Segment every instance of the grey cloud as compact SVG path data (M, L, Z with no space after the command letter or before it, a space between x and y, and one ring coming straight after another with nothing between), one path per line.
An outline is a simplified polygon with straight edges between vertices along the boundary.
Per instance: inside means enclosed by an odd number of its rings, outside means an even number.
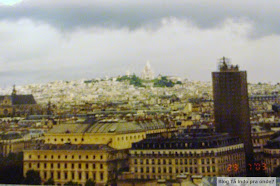
M233 59L233 63L239 64L242 69L248 70L248 81L278 80L278 65L274 62L280 60L279 52L280 47L274 44L280 42L280 37L272 34L280 34L279 20L277 16L279 4L270 0L262 4L260 0L248 1L247 5L238 0L229 2L206 4L209 0L184 1L184 3L174 0L171 5L158 0L134 2L126 3L109 3L109 0L95 1L84 0L82 6L80 1L72 0L41 0L29 0L12 7L0 6L0 63L2 67L0 71L0 86L16 84L41 83L56 80L70 80L82 78L89 78L120 75L124 74L126 70L139 74L148 59L157 74L176 75L197 80L211 80L211 71L216 70L216 59L224 55ZM260 38L248 39L247 36L252 37L267 36ZM162 20L163 18L174 17L175 19ZM118 0L122 2L126 0Z
M85 28L95 26L109 28L119 28L126 27L132 30L142 27L148 24L159 25L160 19L168 17L175 17L181 19L190 19L199 27L205 29L212 28L220 24L227 18L247 19L254 23L255 28L252 37L274 34L280 34L280 22L278 16L280 4L272 0L265 1L253 0L247 1L238 1L228 2L218 1L215 3L206 3L209 1L172 1L172 3L167 3L167 1L162 1L156 0L151 3L147 1L140 2L134 1L119 1L122 3L113 3L113 1L83 1L78 4L73 0L65 1L64 0L58 1L33 0L29 1L24 1L15 6L0 6L0 20L18 20L23 18L27 18L37 22L42 22L50 24L61 30L67 31L79 28Z
M0 83L1 87L10 86L14 84L21 85L36 83L45 83L57 80L68 80L87 79L91 79L95 77L99 77L103 78L107 76L114 76L119 75L121 68L119 67L115 67L109 64L105 64L106 68L92 65L83 65L85 66L73 65L68 67L64 67L62 71L59 67L59 69L49 69L47 70L42 68L38 68L34 70L2 70L0 73Z

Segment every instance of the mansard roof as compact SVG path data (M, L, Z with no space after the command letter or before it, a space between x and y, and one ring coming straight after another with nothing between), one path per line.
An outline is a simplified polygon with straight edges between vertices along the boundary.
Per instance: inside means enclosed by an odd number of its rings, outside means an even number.
M132 148L133 149L187 149L202 149L213 148L224 147L233 145L242 144L241 140L237 137L232 137L225 133L221 134L217 133L209 135L184 136L179 136L181 137L176 136L169 138L159 137L161 136L147 138L139 142L133 143Z
M51 151L65 150L69 151L70 150L100 150L111 151L115 150L107 145L99 144L83 144L79 145L75 144L63 144L59 145L55 144L56 145L50 144L39 144L37 145L25 150L53 150Z

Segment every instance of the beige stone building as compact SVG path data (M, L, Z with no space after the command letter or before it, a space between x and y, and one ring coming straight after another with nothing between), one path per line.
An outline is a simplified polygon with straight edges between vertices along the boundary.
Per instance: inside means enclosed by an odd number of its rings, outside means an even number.
M276 170L274 169L280 166L280 137L277 137L277 138L270 140L266 146L264 146L264 162L259 165L257 165L258 169L260 168L260 169L264 170L267 174L269 176Z
M274 131L269 130L262 128L264 127L254 125L254 126L251 127L251 135L252 139L253 147L254 152L255 160L259 161L263 161L263 157L264 147L267 143L267 141L269 141L271 137L274 133Z
M93 144L89 145L81 144L82 145L74 144L64 144L56 145L48 144L44 144L35 147L31 149L25 150L24 155L24 171L30 170L32 169L39 172L43 182L51 178L58 184L64 184L70 181L77 182L81 184L85 184L88 179L92 179L99 185L104 185L108 183L114 183L119 169L126 166L127 160L127 153L123 150L116 150L106 145L101 145Z
M0 134L0 155L5 157L9 155L11 153L17 153L22 152L24 148L26 148L30 147L32 143L30 138L28 138L24 137L17 133L9 133L5 134Z
M128 168L128 150L132 147L132 143L138 142L146 138L147 133L150 135L155 133L166 132L165 124L160 121L134 122L130 122L119 120L105 120L92 124L80 124L76 123L68 124L61 124L56 126L47 133L45 135L45 143L24 151L24 176L27 171L33 169L40 172L43 183L50 178L53 178L56 184L63 184L69 181L77 182L83 184L89 179L93 179L97 185L103 185L115 183L117 176L122 169Z
M133 179L159 179L174 180L180 174L189 173L190 175L213 176L244 176L246 169L245 161L244 146L238 138L232 138L225 134L217 134L215 135L207 136L162 138L163 137L155 138L148 138L140 142L133 144L132 148L129 152L129 172L133 173Z

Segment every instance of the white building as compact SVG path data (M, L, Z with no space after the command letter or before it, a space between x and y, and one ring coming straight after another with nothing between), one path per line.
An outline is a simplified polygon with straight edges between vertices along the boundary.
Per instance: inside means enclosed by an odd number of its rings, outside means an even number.
M154 79L154 73L152 69L151 68L149 61L147 61L146 65L143 70L141 76L142 79L150 80Z

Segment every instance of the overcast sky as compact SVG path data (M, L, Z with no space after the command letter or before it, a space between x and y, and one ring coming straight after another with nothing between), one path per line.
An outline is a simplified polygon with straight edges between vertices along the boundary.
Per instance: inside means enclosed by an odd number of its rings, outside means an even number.
M211 81L211 72L217 69L218 59L224 56L230 58L233 64L238 64L242 69L247 70L249 82L255 82L280 81L280 15L280 1L270 0L237 0L231 1L187 0L183 1L175 0L85 0L81 1L73 0L0 0L0 87L25 84L46 82L56 80L67 80L122 75L128 71L140 74L148 59L156 74L171 75L186 77L193 80Z

